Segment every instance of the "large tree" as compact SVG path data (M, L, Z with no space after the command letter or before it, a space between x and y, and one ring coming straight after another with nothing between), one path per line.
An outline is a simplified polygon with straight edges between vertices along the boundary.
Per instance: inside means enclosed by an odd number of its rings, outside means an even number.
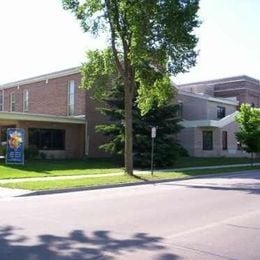
M121 77L124 85L125 139L125 171L129 174L133 174L133 160L132 156L133 148L132 123L132 117L133 95L137 88L138 94L138 106L144 115L150 109L153 104L161 105L167 100L172 89L170 80L170 76L178 73L187 71L190 67L194 66L197 54L195 50L197 39L193 33L193 29L199 26L197 14L199 6L199 0L87 0L81 1L77 0L63 0L63 7L72 11L80 21L82 26L86 32L90 32L96 34L100 31L105 32L108 36L110 44L110 49L101 52L95 51L88 54L89 61L84 65L82 70L84 75L82 85L87 88L95 86L108 86L111 79L106 74L116 73ZM103 93L98 87L98 93Z
M176 159L180 154L185 152L178 142L177 135L182 128L180 121L179 104L174 104L171 99L169 103L159 107L153 106L145 115L141 115L141 111L134 102L132 113L133 117L133 150L134 166L143 167L148 167L151 163L151 127L157 127L156 147L154 157L154 164L159 167L173 166ZM100 111L110 119L107 123L97 126L98 131L109 137L106 143L101 146L101 148L108 152L119 156L120 159L124 152L124 127L122 123L124 121L124 89L119 80L113 87L107 96L103 100L106 105L104 108L100 108Z
M242 104L238 115L235 120L239 123L239 132L236 133L237 140L240 142L241 146L246 152L251 153L253 160L253 153L257 153L260 152L260 108L254 108L252 107L248 104Z

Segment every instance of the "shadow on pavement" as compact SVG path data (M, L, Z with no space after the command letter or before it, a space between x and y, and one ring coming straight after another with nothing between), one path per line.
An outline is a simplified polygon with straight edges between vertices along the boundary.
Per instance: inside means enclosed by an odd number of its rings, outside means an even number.
M47 234L37 236L37 242L30 242L28 237L21 235L21 229L11 226L2 226L0 229L0 260L13 260L17 259L22 260L65 260L98 259L118 259L123 258L123 252L133 252L139 250L152 250L157 253L158 259L165 260L171 260L180 259L179 257L173 254L162 254L158 256L158 250L162 250L166 248L162 244L162 238L144 233L138 233L134 234L129 238L118 239L112 237L109 231L102 230L96 231L91 234L87 235L81 230L73 230L66 236L59 236Z

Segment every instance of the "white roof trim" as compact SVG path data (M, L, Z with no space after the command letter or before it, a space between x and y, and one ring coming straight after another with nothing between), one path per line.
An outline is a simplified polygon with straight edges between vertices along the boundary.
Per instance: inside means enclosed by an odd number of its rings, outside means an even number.
M189 83L184 84L180 84L177 86L181 87L185 87L200 86L209 86L219 84L231 83L236 82L247 81L253 83L257 85L260 85L260 81L258 79L245 75L238 75L240 76L236 76L230 77L217 79L211 80L202 81Z
M189 121L187 120L183 120L181 123L182 126L186 128L204 127L212 127L221 128L235 121L235 117L239 112L237 111L219 120L193 120Z
M237 106L239 103L239 101L228 100L226 99L212 97L204 94L204 95L199 94L190 92L188 91L186 91L178 89L178 94L180 94L193 97L202 99L218 103L224 104Z
M33 114L14 112L0 112L0 120L4 120L29 121L49 122L61 123L76 124L84 124L86 123L85 118L81 117L77 117L57 116L40 114Z
M4 84L0 85L0 89L2 89L14 87L32 83L42 81L60 77L66 76L78 73L80 72L80 67L76 67L72 68L64 70L46 74L30 78L17 81Z

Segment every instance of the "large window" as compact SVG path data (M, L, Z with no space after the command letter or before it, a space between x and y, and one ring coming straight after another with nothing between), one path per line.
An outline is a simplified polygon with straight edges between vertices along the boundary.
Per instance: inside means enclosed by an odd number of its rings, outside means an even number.
M217 108L217 118L220 119L225 117L226 116L226 112L225 107L219 106Z
M10 95L10 112L16 111L15 110L15 92L11 92Z
M211 131L203 131L203 150L213 150L213 132Z
M23 92L23 111L26 112L29 110L29 93L28 89L25 89Z
M4 96L3 91L4 90L0 91L0 111L3 111L4 110L3 107Z
M75 82L74 80L70 80L68 84L68 115L74 115L75 99Z
M222 134L222 148L223 150L227 150L228 148L228 136L227 131L223 131Z
M29 128L29 146L36 146L38 149L43 150L64 150L65 148L65 130L61 129L51 129L33 128Z

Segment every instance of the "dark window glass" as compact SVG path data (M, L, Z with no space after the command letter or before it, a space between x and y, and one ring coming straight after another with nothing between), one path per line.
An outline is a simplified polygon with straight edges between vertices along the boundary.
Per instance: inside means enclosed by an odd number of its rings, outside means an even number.
M213 132L211 131L203 131L203 150L213 150Z
M223 131L222 134L222 148L223 150L227 150L228 146L228 142L227 139L228 141L227 131Z
M7 129L10 128L16 128L16 126L15 125L11 125L9 126L2 126L1 129L1 142L6 142L7 140Z
M33 128L29 128L29 146L35 146L39 149L44 150L64 150L65 148L65 130L59 129L47 129Z
M226 116L226 114L225 107L218 106L217 109L217 118L220 119Z

